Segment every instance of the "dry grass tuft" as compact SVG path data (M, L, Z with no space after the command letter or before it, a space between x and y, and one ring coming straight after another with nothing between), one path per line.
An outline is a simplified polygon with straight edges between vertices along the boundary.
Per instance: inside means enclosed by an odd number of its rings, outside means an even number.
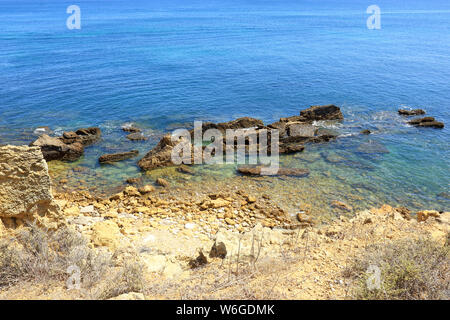
M353 293L351 298L373 300L377 299L400 300L429 299L450 299L450 249L448 245L442 246L426 237L416 240L409 239L383 245L379 244L368 247L365 253L356 259L351 266L344 271L344 276L353 279ZM367 271L375 267L380 269L380 286L375 288L368 286L367 280L374 274Z

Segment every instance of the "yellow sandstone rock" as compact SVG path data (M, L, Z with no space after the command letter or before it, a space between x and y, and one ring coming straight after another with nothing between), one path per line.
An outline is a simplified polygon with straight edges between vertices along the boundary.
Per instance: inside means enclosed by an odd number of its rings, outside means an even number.
M105 246L111 249L116 249L119 243L120 231L118 225L114 222L110 220L105 220L107 221L103 221L95 223L92 228L92 233L91 240L95 246Z

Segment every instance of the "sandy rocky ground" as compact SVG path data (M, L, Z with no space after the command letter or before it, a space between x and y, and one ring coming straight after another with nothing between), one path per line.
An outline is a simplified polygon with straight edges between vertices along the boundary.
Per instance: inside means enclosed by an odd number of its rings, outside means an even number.
M269 195L249 195L243 191L205 195L194 202L189 199L181 200L172 195L169 187L154 187L149 185L138 189L132 186L108 199L97 199L84 192L55 195L55 201L62 210L65 224L79 231L89 239L93 248L105 247L125 258L134 253L143 261L145 278L151 289L143 293L129 293L119 296L118 299L239 298L272 299L345 299L349 297L350 283L343 276L343 271L353 258L365 250L366 246L375 243L385 243L411 237L430 236L437 241L444 243L450 228L450 212L424 211L412 217L404 208L393 208L388 205L357 213L351 218L345 215L328 224L316 224L313 218L304 210L299 212L296 223L291 221L280 208L271 202ZM24 283L0 292L0 299L79 299L87 298L82 290L68 290L63 282L43 284ZM192 260L199 256L202 251L208 263L192 269Z

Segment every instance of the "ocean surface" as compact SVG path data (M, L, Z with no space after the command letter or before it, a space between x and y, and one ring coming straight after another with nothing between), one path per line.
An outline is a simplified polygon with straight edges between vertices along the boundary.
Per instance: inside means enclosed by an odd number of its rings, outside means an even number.
M100 166L96 159L103 153L139 149L142 156L155 145L164 132L192 125L192 120L227 121L242 116L257 117L269 123L313 105L334 103L342 108L346 120L340 124L327 125L341 135L335 143L307 146L305 153L281 158L282 165L311 169L309 178L289 179L290 187L280 180L279 188L308 202L308 194L314 193L314 199L323 199L324 207L332 200L341 200L360 208L386 203L408 206L413 209L449 210L450 166L450 0L375 0L381 11L381 30L369 30L366 25L368 2L359 0L325 1L312 0L284 1L249 0L105 1L44 1L0 0L0 144L28 144L37 137L33 132L38 126L48 126L56 136L66 130L89 126L100 126L103 132L102 141L86 149L85 157L73 164L50 163L50 170L56 178L69 177L68 187L78 188L81 182L104 193L123 184L126 178L140 174L134 159L111 166ZM407 125L407 119L396 114L400 107L421 108L447 125L444 129L420 129ZM233 179L235 167L199 168L192 181ZM136 123L150 139L145 142L129 142L120 128L123 123ZM81 10L81 31L66 28L67 6L77 4ZM371 129L375 134L368 136L357 135L363 129Z

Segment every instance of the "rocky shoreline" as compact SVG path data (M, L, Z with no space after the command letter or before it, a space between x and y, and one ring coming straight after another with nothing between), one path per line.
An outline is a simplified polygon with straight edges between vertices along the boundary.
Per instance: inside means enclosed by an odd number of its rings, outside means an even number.
M286 259L287 252L290 260L284 260L283 264L295 268L300 264L309 271L298 275L306 281L307 291L289 293L280 288L280 292L292 298L345 298L346 285L339 278L346 260L371 243L426 234L439 243L446 243L449 234L450 213L431 210L412 212L405 208L395 208L387 205L358 213L344 203L335 201L333 205L337 213L336 219L325 224L321 223L310 213L308 208L299 206L297 214L292 217L272 200L272 195L254 193L247 190L226 189L205 195L193 194L183 199L172 196L168 190L172 189L163 179L157 183L161 186L143 185L138 188L131 185L120 192L107 198L98 198L86 192L52 193L47 166L39 147L0 147L0 162L2 166L2 186L0 190L0 239L6 239L20 233L32 223L45 230L53 231L68 228L84 236L94 250L106 250L118 258L116 265L121 265L133 255L143 263L145 279L150 283L166 286L171 283L188 288L192 278L202 275L206 280L214 269L224 273L223 261L238 261L238 267L244 270L257 264L273 269L280 259ZM130 292L118 299L151 298L174 298L170 290L143 294ZM14 298L23 289L22 284L5 290L0 287L0 297ZM223 297L234 284L226 282L218 286L211 284L218 295L212 297ZM256 274L252 271L252 283L264 282L273 272ZM49 292L60 296L67 296L63 283L58 283ZM67 298L89 298L84 291L72 291ZM307 272L325 276L319 281L312 281ZM308 260L300 259L303 255L294 248L304 248L308 253ZM29 297L33 297L34 288L32 284L27 290ZM285 274L287 282L291 278L285 269L280 269L281 274ZM243 277L237 271L233 277ZM346 255L341 253L345 247Z

